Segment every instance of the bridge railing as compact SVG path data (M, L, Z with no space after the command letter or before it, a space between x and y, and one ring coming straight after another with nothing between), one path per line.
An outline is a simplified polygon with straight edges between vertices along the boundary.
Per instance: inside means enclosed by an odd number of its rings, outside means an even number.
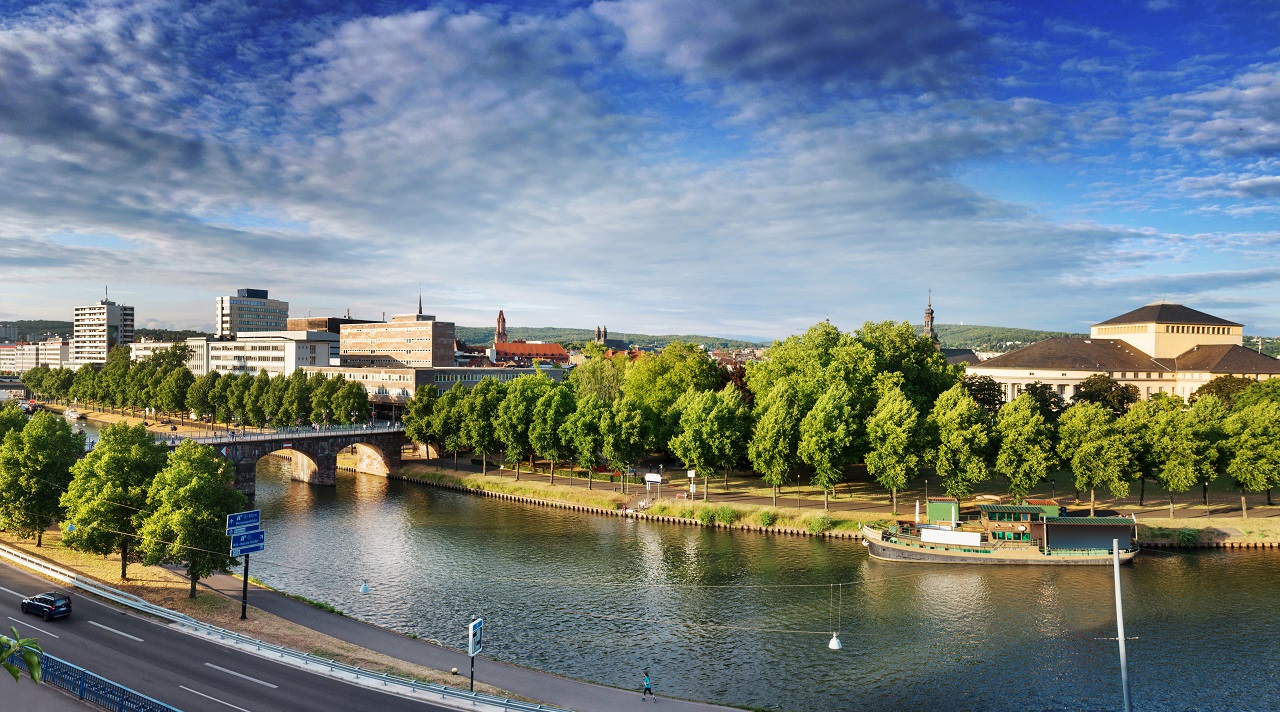
M420 681L391 673L368 670L266 642L232 631L202 622L184 614L153 604L137 596L102 584L13 548L0 544L0 558L5 558L54 580L63 582L103 598L176 624L178 628L198 636L314 672L327 672L331 675L370 686L375 683L380 687L403 694L416 693L415 697L424 697L448 706L463 706L467 709L485 712L569 712L561 708L509 699Z
M388 425L348 425L313 428L309 427L283 428L265 432L259 431L225 431L210 435L192 436L174 433L170 435L158 434L155 441L166 444L175 444L189 439L202 444L226 444L244 442L259 442L285 439L338 437L352 435L374 435L404 432L404 425L397 423Z

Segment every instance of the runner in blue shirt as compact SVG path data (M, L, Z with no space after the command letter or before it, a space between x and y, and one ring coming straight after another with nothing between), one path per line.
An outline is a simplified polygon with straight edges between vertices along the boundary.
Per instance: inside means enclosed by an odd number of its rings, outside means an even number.
M648 671L645 671L644 680L644 686L642 694L642 701L644 701L648 695L653 695L653 700L656 704L656 694L652 691L650 675Z

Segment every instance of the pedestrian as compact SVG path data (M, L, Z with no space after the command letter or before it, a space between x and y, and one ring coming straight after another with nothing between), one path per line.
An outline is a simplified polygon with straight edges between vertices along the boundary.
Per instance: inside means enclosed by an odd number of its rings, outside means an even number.
M653 695L653 700L656 704L656 694L653 693L649 672L646 670L644 674L644 685L642 693L642 702L650 695Z

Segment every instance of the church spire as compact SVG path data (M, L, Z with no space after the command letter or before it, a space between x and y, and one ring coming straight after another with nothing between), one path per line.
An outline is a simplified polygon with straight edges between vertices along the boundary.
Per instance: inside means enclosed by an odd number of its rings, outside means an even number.
M940 348L940 341L934 327L934 311L931 304L931 288L929 291L927 305L924 315L924 325L923 336L933 341L935 345Z
M421 283L419 283L418 308L418 315L422 316L423 312L422 295Z
M500 309L497 320L494 337L494 342L495 344L508 342L508 338L505 315Z

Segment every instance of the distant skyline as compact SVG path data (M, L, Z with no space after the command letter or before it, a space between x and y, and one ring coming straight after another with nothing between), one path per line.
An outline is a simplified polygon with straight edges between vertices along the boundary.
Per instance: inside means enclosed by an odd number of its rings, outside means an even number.
M0 319L66 318L110 287L113 300L138 307L138 327L212 329L215 297L253 286L289 302L294 315L377 317L415 311L421 281L425 311L461 325L488 325L502 308L512 324L777 339L826 318L849 331L868 319L919 322L930 288L939 322L1075 331L1162 297L1245 324L1247 334L1280 334L1280 5L1261 1L1123 0L997 4L895 0L790 1L536 0L517 3L417 2L193 3L133 2L0 3Z

